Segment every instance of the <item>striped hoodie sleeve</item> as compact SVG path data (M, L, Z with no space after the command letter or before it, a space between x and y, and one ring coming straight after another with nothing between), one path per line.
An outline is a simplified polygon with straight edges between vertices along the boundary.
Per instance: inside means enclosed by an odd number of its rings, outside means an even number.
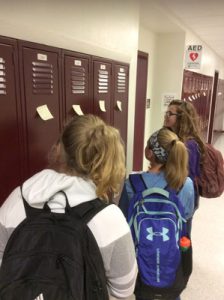
M88 224L96 239L100 249L103 258L108 284L108 288L111 296L122 299L122 298L126 298L133 294L137 273L137 264L135 256L135 251L129 227L120 209L115 205L109 205L109 206L96 215Z

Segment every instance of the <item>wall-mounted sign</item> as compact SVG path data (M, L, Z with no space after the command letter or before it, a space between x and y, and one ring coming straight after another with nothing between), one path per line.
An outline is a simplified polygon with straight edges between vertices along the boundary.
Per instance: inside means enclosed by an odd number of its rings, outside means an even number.
M185 57L185 68L188 69L200 69L201 67L201 62L202 50L202 46L200 45L188 45L186 50Z
M177 93L163 93L162 96L162 112L168 111L167 110L169 105L171 101L177 99Z

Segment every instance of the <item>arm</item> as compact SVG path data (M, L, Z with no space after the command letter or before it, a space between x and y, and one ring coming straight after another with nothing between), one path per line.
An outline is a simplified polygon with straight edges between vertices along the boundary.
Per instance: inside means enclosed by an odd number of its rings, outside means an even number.
M186 142L186 146L188 150L189 158L189 177L194 181L196 177L198 177L200 174L200 153L198 148L198 144L193 140L189 140Z
M109 290L111 295L119 299L126 298L132 295L134 291L136 278L137 274L137 265L135 257L135 252L134 250L132 238L129 233L118 240L111 246L113 249L109 269L107 273L108 283Z
M119 207L123 213L126 219L128 218L128 215L129 201L133 195L133 190L130 183L128 179L125 182L121 195L118 206L120 206Z
M194 186L192 181L188 176L183 187L179 193L178 196L181 201L183 205L185 214L185 218L188 220L189 219L193 216L194 210Z
M126 186L124 185L118 205L119 207L123 213L126 219L127 219L128 215L129 200L126 188Z
M135 256L135 251L129 227L120 209L115 205L109 205L95 216L88 224L95 237L101 252L104 264L108 285L110 295L120 299L129 297L133 294L137 273L137 264Z
M2 223L2 220L0 220L0 267L1 265L3 256L5 247L7 243L8 239L8 234L6 229Z
M25 217L25 210L23 204L19 187L12 192L3 204L0 209L0 264L1 266L2 259L4 252L5 247L11 234L15 228Z

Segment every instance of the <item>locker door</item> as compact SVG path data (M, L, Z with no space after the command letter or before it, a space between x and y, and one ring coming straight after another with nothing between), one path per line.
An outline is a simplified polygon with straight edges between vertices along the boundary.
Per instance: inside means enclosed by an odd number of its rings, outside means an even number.
M82 114L93 113L93 98L91 94L92 90L90 87L90 58L91 57L77 54L73 54L64 56L64 71L65 101L65 106L66 118L68 118L78 114Z
M112 89L111 87L112 83L112 67L111 63L105 62L102 60L94 60L93 63L94 85L93 90L94 88L93 94L94 92L94 113L103 119L106 123L111 124L111 102L112 97L111 93Z
M113 125L120 130L120 133L123 140L126 146L127 138L127 129L128 107L128 89L129 75L128 70L129 72L129 68L128 66L115 63L114 66L114 74L115 78L114 85L115 86L113 104Z
M22 180L21 159L21 113L19 101L19 93L18 93L16 80L18 79L17 50L16 41L13 40L0 38L0 101L1 105L0 114L0 139L1 143L0 152L0 206L14 188L20 184Z
M53 143L57 140L60 129L60 109L59 76L59 53L45 50L42 48L33 48L22 45L21 49L23 78L25 107L26 115L27 154L28 176L29 176L39 171L47 165L47 155Z

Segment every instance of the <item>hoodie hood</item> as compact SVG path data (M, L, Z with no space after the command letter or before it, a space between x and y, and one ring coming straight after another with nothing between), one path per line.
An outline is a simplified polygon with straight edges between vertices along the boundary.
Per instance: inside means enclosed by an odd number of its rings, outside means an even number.
M84 202L92 200L97 198L96 191L96 187L94 183L90 180L86 180L80 177L74 176L69 176L65 174L56 172L50 169L46 169L36 174L23 183L22 190L23 196L28 203L32 206L38 208L43 208L44 204L49 201L49 206L52 210L59 211L65 207L65 195L59 192L63 190L66 193L68 200L70 206L72 207Z

